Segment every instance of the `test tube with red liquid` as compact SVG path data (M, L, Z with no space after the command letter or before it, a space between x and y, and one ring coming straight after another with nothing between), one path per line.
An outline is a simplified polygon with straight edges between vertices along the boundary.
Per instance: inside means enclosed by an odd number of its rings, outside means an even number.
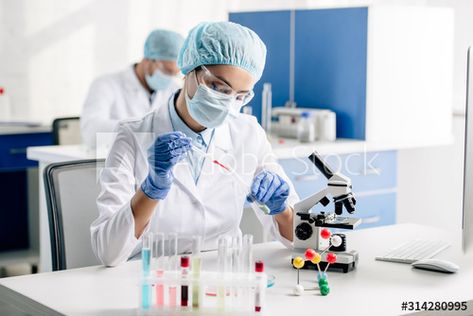
M189 275L189 270L190 262L189 257L185 256L183 256L180 261L181 271L181 276L183 283L181 286L181 307L187 308L186 307L188 306L189 296L189 286L187 282Z
M266 286L265 282L263 278L264 270L264 265L263 261L256 261L255 264L255 277L257 281L257 284L255 290L255 304L254 311L260 313L258 312L262 312L262 307L264 299L263 294L264 296L264 286Z

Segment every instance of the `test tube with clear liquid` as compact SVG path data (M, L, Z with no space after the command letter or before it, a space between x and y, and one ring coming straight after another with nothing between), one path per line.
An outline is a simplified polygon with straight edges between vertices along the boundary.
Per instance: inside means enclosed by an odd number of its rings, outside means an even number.
M219 311L225 311L225 298L226 294L225 283L225 275L227 271L227 259L228 245L226 236L220 236L218 240L218 270L221 283L217 289L217 303Z
M169 259L168 261L169 269L172 273L178 273L178 245L178 237L177 233L168 233L168 241L169 249L168 253ZM172 309L177 307L177 284L170 284L168 288L169 293L169 307Z
M142 309L150 309L152 302L152 285L148 283L146 279L149 278L151 271L151 251L153 244L153 233L146 233L142 238L142 274L145 281L142 285L141 293Z
M192 245L192 258L191 262L192 274L194 281L192 288L192 304L193 310L198 310L201 305L202 301L202 291L205 289L200 288L200 274L202 267L201 248L202 244L202 240L201 236L195 235L197 236L193 236Z
M241 276L240 274L242 271L242 237L240 233L232 238L232 271L235 276ZM232 306L238 309L243 307L242 302L242 297L243 291L242 287L237 285L233 287L231 291L232 297Z
M253 258L253 235L249 234L244 234L242 241L242 252L241 259L242 261L241 266L242 272L248 275L253 272L254 267ZM241 301L243 306L252 306L252 286L247 286L243 290Z

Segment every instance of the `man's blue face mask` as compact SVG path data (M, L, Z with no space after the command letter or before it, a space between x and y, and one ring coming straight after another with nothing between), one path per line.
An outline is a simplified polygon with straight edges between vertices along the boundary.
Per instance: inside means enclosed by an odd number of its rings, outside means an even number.
M160 91L165 90L170 87L171 83L175 80L174 76L163 73L160 69L156 69L152 75L146 74L145 77L146 82L149 87L154 91Z

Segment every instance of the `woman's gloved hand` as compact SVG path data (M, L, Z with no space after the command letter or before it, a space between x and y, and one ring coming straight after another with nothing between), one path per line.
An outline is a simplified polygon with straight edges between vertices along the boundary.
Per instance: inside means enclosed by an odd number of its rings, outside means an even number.
M153 145L148 150L149 174L141 186L141 190L150 198L155 200L164 199L167 195L173 182L172 167L183 158L185 153L191 148L191 138L185 136L185 134L181 132L170 132L158 136Z
M271 210L270 215L274 215L278 214L282 212L286 209L286 201L289 194L289 186L284 179L274 172L264 170L257 174L253 181L251 188L251 194L257 201L267 205L270 210Z

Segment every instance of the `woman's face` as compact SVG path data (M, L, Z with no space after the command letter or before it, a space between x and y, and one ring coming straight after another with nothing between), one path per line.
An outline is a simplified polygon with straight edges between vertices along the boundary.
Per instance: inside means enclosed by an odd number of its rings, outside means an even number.
M225 83L237 93L244 93L249 91L253 89L254 84L254 80L249 72L239 67L231 65L206 65L205 67L210 71L212 75ZM202 83L203 70L197 69L187 74L186 77L185 87L190 98L193 97L197 89L197 82Z

